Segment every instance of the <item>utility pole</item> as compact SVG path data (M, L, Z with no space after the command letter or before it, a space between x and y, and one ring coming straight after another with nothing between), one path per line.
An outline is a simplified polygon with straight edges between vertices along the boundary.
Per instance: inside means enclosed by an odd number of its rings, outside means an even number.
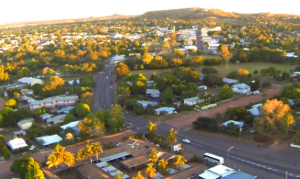
M286 171L286 179L288 179L288 171Z

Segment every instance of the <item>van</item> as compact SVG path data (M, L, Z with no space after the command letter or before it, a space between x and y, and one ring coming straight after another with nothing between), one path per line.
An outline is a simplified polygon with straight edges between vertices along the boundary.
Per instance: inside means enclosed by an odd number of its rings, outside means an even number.
M252 95L252 92L248 92L248 93L245 94L247 95Z

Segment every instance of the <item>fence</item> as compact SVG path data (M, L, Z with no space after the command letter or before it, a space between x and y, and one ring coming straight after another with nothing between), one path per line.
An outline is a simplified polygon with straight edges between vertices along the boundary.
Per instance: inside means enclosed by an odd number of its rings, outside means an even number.
M220 101L215 104L218 104L223 103L234 100L234 98L230 98L232 99L228 99Z

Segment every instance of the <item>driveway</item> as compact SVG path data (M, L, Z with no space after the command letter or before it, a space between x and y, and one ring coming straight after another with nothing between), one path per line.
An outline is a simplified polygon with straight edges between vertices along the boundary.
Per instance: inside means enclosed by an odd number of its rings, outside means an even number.
M246 94L245 97L235 100L225 103L221 104L214 108L209 109L205 111L201 111L190 115L177 118L167 121L164 123L174 126L174 127L183 128L191 126L193 121L195 121L198 117L203 116L211 118L214 117L216 113L224 114L229 107L232 106L239 107L248 105L250 103L254 103L259 102L263 99L262 94L257 95L246 96ZM280 85L273 85L273 88L268 90L267 92L268 98L271 98L279 94L281 87Z

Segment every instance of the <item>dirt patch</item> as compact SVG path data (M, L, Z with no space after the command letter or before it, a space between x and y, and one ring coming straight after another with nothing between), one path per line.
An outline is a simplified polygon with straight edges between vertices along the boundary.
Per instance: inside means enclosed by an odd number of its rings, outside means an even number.
M235 100L225 103L221 104L218 106L205 111L201 111L193 114L187 115L183 117L176 118L168 121L164 123L166 123L175 127L182 128L188 127L193 124L191 123L194 121L199 117L201 116L210 117L215 117L216 112L217 113L224 114L229 107L232 106L239 107L248 105L250 103L254 103L259 102L263 99L262 94L257 95L245 96L239 99ZM268 98L271 98L278 94L282 86L278 85L273 85L273 88L268 90L267 92Z

